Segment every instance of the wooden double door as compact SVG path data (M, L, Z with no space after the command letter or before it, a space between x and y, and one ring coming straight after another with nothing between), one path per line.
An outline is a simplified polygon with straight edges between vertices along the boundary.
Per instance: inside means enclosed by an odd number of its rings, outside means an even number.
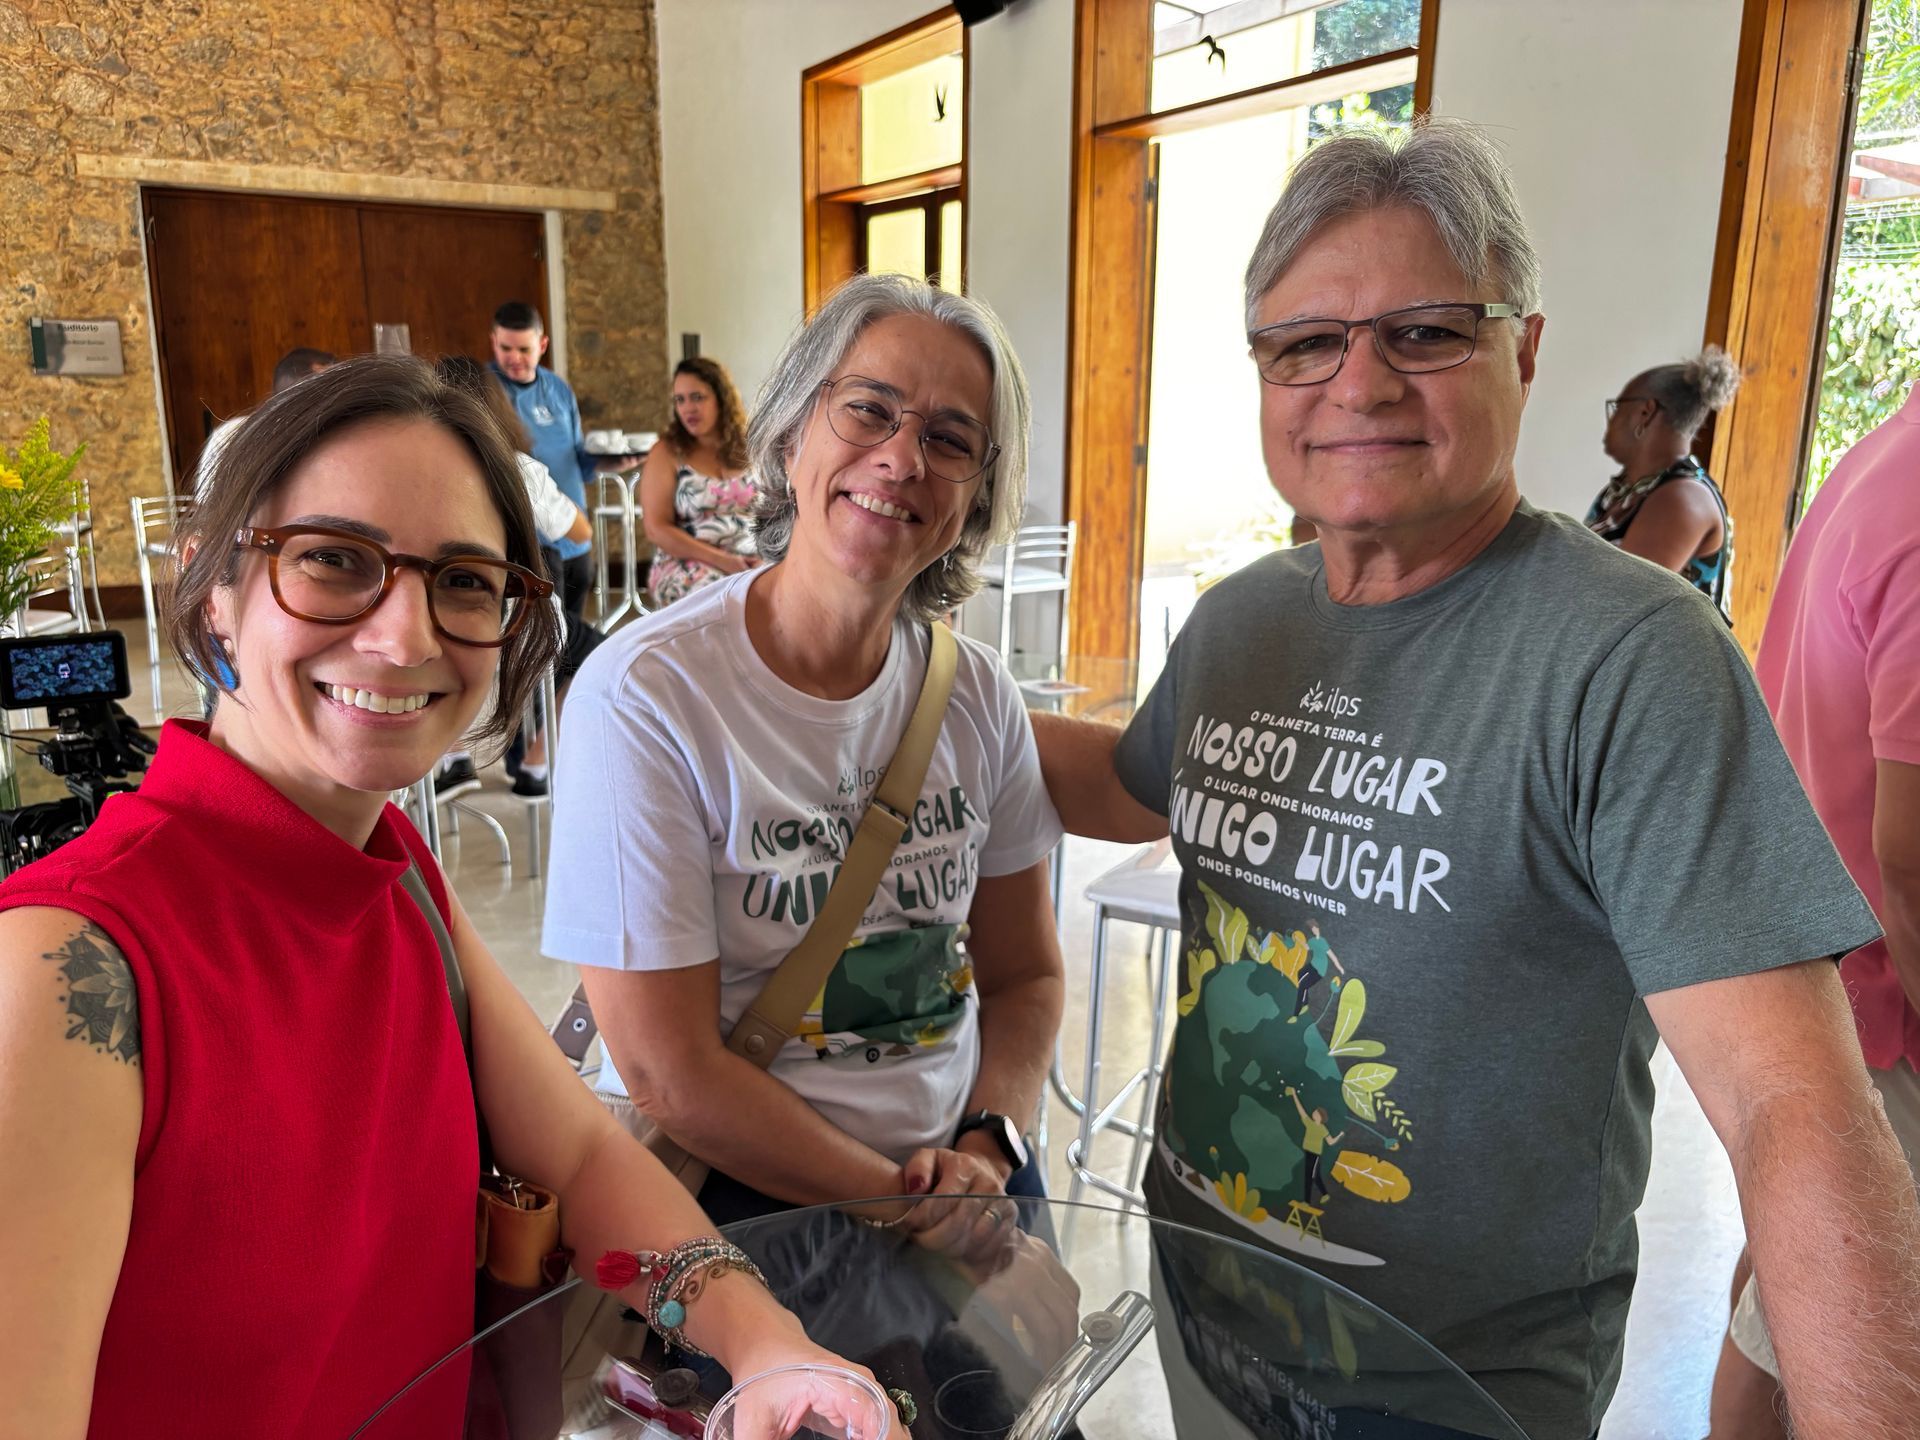
M375 326L405 326L408 350L429 358L452 352L485 358L492 312L506 300L529 301L549 316L542 217L537 213L418 207L151 188L143 193L149 263L173 472L183 488L213 425L266 399L277 360L295 347L309 347L344 356L376 350Z

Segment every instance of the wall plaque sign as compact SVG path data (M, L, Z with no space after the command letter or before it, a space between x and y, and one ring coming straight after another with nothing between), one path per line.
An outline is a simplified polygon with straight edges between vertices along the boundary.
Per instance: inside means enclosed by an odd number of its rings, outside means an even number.
M119 323L111 320L62 320L33 317L29 321L33 373L45 375L122 375L124 370Z

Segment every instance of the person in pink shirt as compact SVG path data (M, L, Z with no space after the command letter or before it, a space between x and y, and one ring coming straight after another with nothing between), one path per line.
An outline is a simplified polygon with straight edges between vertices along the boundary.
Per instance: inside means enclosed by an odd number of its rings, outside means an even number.
M1832 472L1795 534L1774 597L1757 658L1758 680L1795 768L1854 881L1873 907L1886 936L1847 955L1841 964L1867 1066L1911 1164L1920 1153L1920 839L1920 388L1895 414L1852 448ZM1713 1435L1783 1436L1776 1368L1744 1254L1736 1280L1736 1307L1713 1389Z

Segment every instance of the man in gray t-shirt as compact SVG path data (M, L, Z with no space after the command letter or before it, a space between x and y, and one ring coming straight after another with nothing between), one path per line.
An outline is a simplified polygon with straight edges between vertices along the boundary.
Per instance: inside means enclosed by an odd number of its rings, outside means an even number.
M1035 717L1050 788L1069 830L1132 839L1172 830L1182 873L1181 985L1146 1191L1155 1213L1277 1250L1382 1307L1471 1374L1536 1440L1582 1440L1596 1432L1618 1375L1649 1156L1651 1049L1664 1036L1732 1156L1775 1337L1795 1333L1789 1390L1804 1436L1894 1435L1919 1396L1852 1378L1920 1373L1916 1207L1884 1118L1874 1105L1831 959L1878 932L1799 787L1742 655L1711 605L1677 579L1520 500L1511 457L1538 347L1537 270L1496 150L1467 127L1435 126L1403 144L1346 136L1310 151L1275 210L1247 278L1267 466L1284 499L1319 526L1321 543L1262 559L1205 594L1126 735ZM1392 1413L1395 1436L1489 1432L1488 1420L1415 1367L1368 1361L1374 1342L1333 1296L1256 1323L1230 1288L1165 1256L1154 1279L1187 1364L1224 1411L1192 1434L1345 1435L1347 1415Z

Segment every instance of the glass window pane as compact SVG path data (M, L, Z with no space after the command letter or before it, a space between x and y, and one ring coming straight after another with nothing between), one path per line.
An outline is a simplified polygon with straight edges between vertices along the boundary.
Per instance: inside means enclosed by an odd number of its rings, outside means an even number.
M926 212L919 207L873 213L866 217L867 270L871 273L897 273L924 279L926 262Z
M940 270L939 287L955 293L962 293L962 263L963 229L962 201L945 201L941 208Z
M1261 451L1259 413L1262 388L1247 353L1241 288L1244 267L1287 173L1342 101L1289 109L1158 139L1148 441L1139 652L1143 673L1158 671L1168 645L1205 587L1286 541L1292 516L1271 489Z
M1331 3L1233 30L1225 29L1217 13L1201 16L1174 5L1157 4L1151 107L1156 112L1304 75L1322 69L1417 44L1421 0L1337 0Z
M962 158L964 86L962 57L958 53L940 57L861 88L862 184L959 164Z
M1872 6L1858 98L1839 259L1833 280L1818 405L1796 520L1817 494L1824 479L1846 450L1900 407L1920 373L1920 186L1912 183L1911 166L1920 162L1920 83L1912 58L1920 52L1920 5L1879 1Z

